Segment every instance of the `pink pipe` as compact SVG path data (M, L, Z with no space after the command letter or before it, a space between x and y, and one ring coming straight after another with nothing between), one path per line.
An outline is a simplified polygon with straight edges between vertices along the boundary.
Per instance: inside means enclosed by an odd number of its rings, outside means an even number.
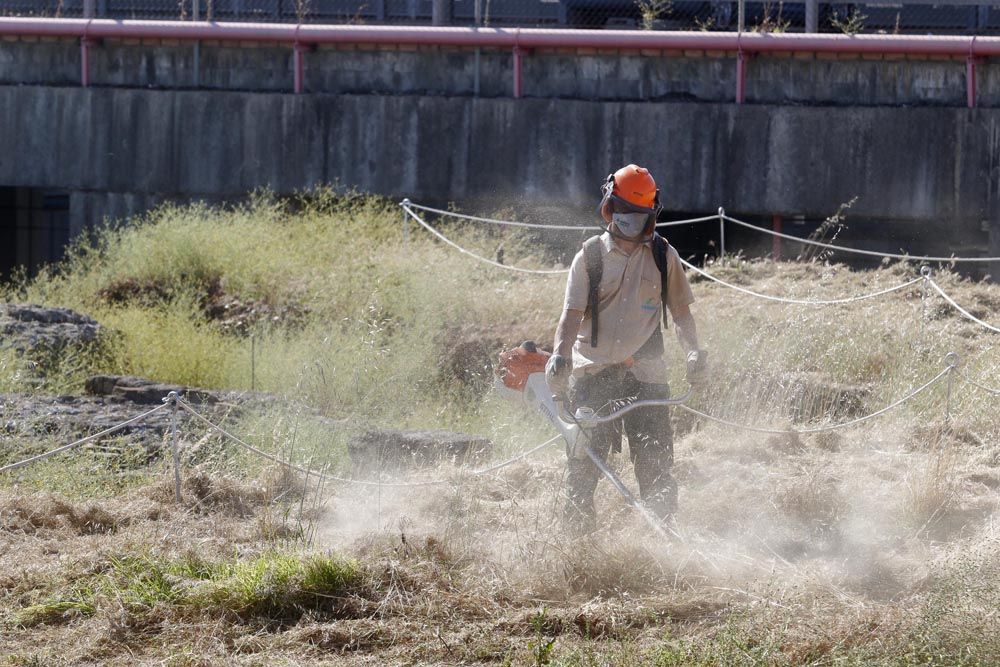
M293 44L297 41L306 44L395 44L514 48L586 48L741 51L747 54L789 52L963 56L1000 56L1000 37L868 35L728 33L545 29L327 25L302 25L157 21L130 21L65 19L1 18L0 35L18 36L89 37L94 38L256 41Z
M736 90L735 95L735 103L739 105L743 104L745 100L746 66L746 54L742 51L738 51L737 54Z
M90 83L90 69L89 65L90 61L90 49L92 42L88 37L82 37L80 42L81 52L81 87L89 87Z
M523 67L523 56L522 49L518 46L513 47L513 98L520 98L522 94L523 79L522 77Z
M307 47L299 42L294 44L293 56L294 78L294 93L301 94L304 89L304 54Z
M976 106L977 98L976 63L976 58L968 55L966 64L967 90L967 108L973 108Z

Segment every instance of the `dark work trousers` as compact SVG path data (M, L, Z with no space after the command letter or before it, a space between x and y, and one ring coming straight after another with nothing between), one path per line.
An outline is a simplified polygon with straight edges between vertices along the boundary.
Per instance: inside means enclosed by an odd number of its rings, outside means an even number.
M664 405L636 409L615 422L598 425L591 431L590 446L595 453L606 460L611 449L620 450L623 434L627 436L630 456L638 483L642 501L658 517L665 520L673 515L677 506L677 486L670 472L673 462L673 447L669 408ZM669 398L669 386L640 382L625 366L615 366L592 375L585 375L576 381L571 390L572 409L587 407L594 409L599 415L607 414L635 400L664 399ZM602 473L585 454L581 457L570 456L568 465L566 519L571 529L580 532L590 532L595 526L594 492Z

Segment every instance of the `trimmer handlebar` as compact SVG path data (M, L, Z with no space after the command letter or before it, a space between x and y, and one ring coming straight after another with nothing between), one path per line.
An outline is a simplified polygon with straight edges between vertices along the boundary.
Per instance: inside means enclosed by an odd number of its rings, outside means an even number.
M565 408L565 402L554 396L554 400L563 407L562 413L569 418L569 423L575 423L584 428L590 428L617 420L633 410L644 407L663 407L680 405L686 403L692 395L693 389L690 385L684 394L677 397L665 399L651 399L634 401L608 415L600 416L586 410L578 410L576 417L570 417L568 412ZM559 415L562 420L564 415Z

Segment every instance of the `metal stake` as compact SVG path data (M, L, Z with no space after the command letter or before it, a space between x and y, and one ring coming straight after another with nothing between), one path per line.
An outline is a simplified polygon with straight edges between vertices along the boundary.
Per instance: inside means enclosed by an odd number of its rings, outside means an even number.
M923 278L922 284L921 303L922 308L921 327L921 334L923 334L926 326L927 312L928 282L932 273L930 266L925 265L920 268L920 273Z
M255 335L251 333L251 390L256 392L255 373L255 362L256 358L255 349Z
M953 387L953 379L955 371L959 362L959 358L956 353L950 352L945 356L945 361L948 365L947 384L946 419L947 423L951 421L951 410Z
M200 41L195 41L193 48L193 88L200 88ZM192 21L200 21L200 0L193 0L192 9Z
M178 441L177 420L179 406L178 402L179 398L176 391L171 391L168 395L165 401L171 403L172 407L171 416L171 444L173 461L175 500L178 504L182 501L181 492L180 462Z
M725 242L724 221L725 212L723 207L719 207L718 212L719 221L720 243L719 260L722 261L725 256Z
M408 250L409 240L409 221L410 213L409 215L410 200L407 198L402 201L402 206L404 210L403 223L403 237L404 249Z

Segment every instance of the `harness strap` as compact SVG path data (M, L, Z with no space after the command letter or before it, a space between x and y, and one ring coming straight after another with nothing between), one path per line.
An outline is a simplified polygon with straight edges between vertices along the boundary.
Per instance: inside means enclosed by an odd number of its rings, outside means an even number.
M669 242L662 236L658 233L654 232L652 242L652 250L655 263L660 272L661 278L661 294L662 318L664 329L669 327L667 302L669 282L669 265L667 257Z
M588 292L588 304L587 308L592 320L591 337L591 347L598 347L599 321L599 290L603 275L603 262L601 252L601 243L600 236L594 236L585 241L583 247L589 285Z

